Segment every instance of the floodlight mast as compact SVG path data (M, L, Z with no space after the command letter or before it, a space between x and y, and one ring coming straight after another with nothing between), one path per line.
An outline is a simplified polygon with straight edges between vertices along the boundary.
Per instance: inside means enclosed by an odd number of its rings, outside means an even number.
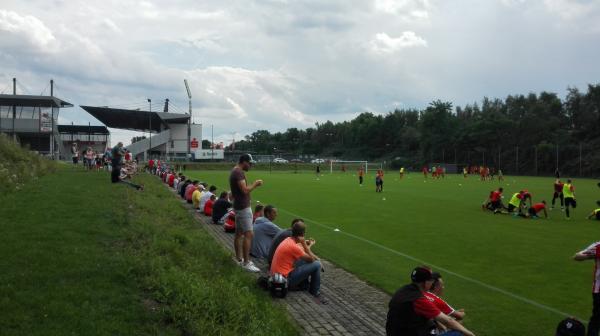
M184 83L186 88L187 93L189 102L189 114L190 116L188 120L188 126L187 153L187 159L191 161L191 132L192 112L192 105L191 98L192 98L190 89L188 83L187 79L184 79Z

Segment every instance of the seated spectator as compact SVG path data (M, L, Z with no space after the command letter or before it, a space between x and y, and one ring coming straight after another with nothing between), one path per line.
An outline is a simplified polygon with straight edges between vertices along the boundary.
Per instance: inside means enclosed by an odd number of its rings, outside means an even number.
M182 184L180 181L181 186L178 191L178 193L182 199L185 199L185 192L187 188L188 185L192 183L193 182L189 179L186 179Z
M292 236L292 232L291 227L289 229L283 230L278 233L273 239L270 247L267 259L268 264L271 265L276 250L283 240ZM300 219L294 219L292 222L292 228L296 221L300 221Z
M422 335L436 335L436 322L447 327L449 330L438 335L450 335L457 336L462 335L473 336L474 334L452 318L440 311L424 294L431 288L433 281L433 275L431 270L427 267L422 266L414 269L411 274L411 283L402 287L394 294L389 303L389 310L387 315L386 332L387 336Z
M251 244L250 255L256 258L267 259L269 255L269 250L274 237L282 230L272 222L277 218L277 209L271 205L267 205L264 209L264 217L258 217L253 225L254 236Z
M212 217L213 208L214 202L215 204L216 196L214 195L213 194L207 202L206 202L203 210L205 215L211 217Z
M257 204L259 205L256 205L253 216L253 223L255 223L256 219L260 217L264 217L264 206L261 204Z
M224 232L233 233L235 232L235 215L236 217L235 211L232 209L228 211L228 213L219 221L224 223L223 224Z
M202 212L204 209L205 204L211 197L215 195L217 188L217 187L213 185L211 186L210 186L209 190L205 192L201 195L199 207Z
M214 224L221 224L223 223L219 221L226 215L228 211L232 206L230 192L225 191L220 194L220 198L216 200L213 206L212 220Z
M196 180L187 186L186 187L184 194L184 198L187 202L191 204L192 202L192 195L194 191L198 188L198 181Z
M191 199L192 199L193 208L197 210L201 209L200 206L201 195L200 186L197 185L193 191L192 190L192 195Z
M449 316L459 321L463 320L465 315L464 309L456 310L453 308L442 299L443 293L445 288L445 284L440 273L434 272L432 274L433 282L431 287L429 291L425 292L424 294L440 311ZM439 328L441 332L446 330L445 326L438 325L438 330Z
M288 286L295 287L308 279L309 283L309 293L320 300L323 304L327 303L321 298L320 288L321 264L316 255L312 254L311 247L315 244L314 240L307 241L305 238L305 232L306 226L302 220L296 220L292 227L292 236L283 240L276 250L272 262L270 270L271 275L278 273L287 278Z
M582 322L574 318L570 317L563 320L558 324L556 331L556 336L585 336L585 327Z
M170 174L167 182L168 182L169 187L173 187L175 179L176 179L176 175L174 172Z

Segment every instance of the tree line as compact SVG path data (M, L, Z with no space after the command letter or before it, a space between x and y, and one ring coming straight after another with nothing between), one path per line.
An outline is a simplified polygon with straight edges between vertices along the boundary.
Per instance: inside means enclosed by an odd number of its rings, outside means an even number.
M481 102L454 107L451 102L434 100L424 109L397 109L384 115L363 112L351 121L318 123L307 129L290 128L283 132L272 133L266 130L258 130L235 143L235 149L261 154L274 154L292 156L311 154L348 160L384 160L391 163L394 167L401 166L418 169L423 165L438 163L465 165L483 165L501 169L506 173L544 175L551 174L558 168L563 174L598 176L600 164L600 84L587 86L587 91L583 92L576 88L568 88L566 97L561 100L556 93L545 92L522 95L510 95L504 99L494 99L484 98Z

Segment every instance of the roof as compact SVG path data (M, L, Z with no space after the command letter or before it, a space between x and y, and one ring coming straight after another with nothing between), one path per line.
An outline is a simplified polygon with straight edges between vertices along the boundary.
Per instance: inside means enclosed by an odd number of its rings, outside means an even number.
M96 134L110 134L110 133L106 126L100 126L78 125L58 125L58 132L61 133L85 133L85 134L89 133Z
M40 107L54 107L56 108L73 107L73 105L56 97L52 96L21 95L0 94L0 106L22 106L29 107L27 106Z
M155 112L136 110L120 109L104 107L80 106L82 108L108 127L122 129L141 131L146 131L150 130L160 132L162 126L168 128L168 124L186 124L190 118L190 114Z

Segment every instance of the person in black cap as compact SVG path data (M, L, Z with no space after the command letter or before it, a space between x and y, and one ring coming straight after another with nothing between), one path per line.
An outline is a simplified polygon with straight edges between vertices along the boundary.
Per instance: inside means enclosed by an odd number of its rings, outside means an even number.
M570 318L563 319L558 325L556 331L556 336L585 336L585 327L581 322L574 318Z
M250 154L244 154L240 156L238 163L232 170L229 178L230 188L233 198L233 207L235 211L235 239L234 243L236 259L240 265L246 270L252 272L259 272L259 270L250 259L249 254L253 237L253 213L251 207L251 202L250 193L255 189L263 184L262 180L257 180L252 184L248 186L245 174L255 162Z
M433 281L433 275L431 269L425 266L415 267L411 274L412 283L404 286L397 290L393 296L389 304L389 310L387 315L386 332L386 336L422 336L435 334L436 326L436 322L445 326L449 330L439 335L452 336L474 336L474 334L452 318L440 311L424 294L431 288Z

